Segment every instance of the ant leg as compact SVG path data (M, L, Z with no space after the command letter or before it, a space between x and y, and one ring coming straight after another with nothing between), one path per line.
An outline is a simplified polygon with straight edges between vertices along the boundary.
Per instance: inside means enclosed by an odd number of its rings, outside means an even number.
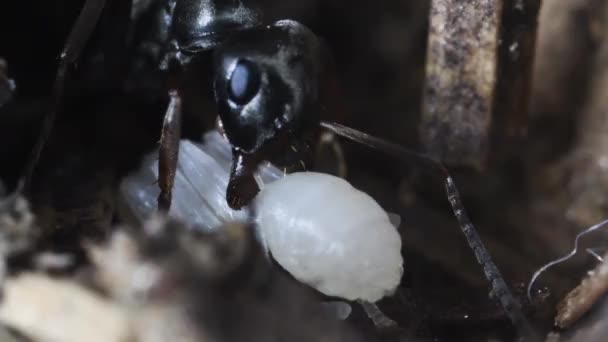
M259 158L252 154L245 154L233 148L233 162L226 194L226 198L229 205L232 209L237 210L250 203L260 190L254 177L254 173L260 161Z
M43 121L40 134L35 144L30 157L26 165L24 174L17 187L16 192L27 192L30 184L32 175L38 163L42 151L51 133L57 113L61 109L66 77L69 68L79 57L92 34L98 22L102 12L105 6L106 0L86 0L84 5L75 23L72 28L59 57L59 63L53 87L53 102L50 110L46 115Z
M536 337L534 331L523 313L520 303L514 297L474 227L466 212L455 184L446 167L438 161L426 155L409 150L401 146L336 123L326 122L321 122L321 126L339 135L377 150L382 151L417 166L424 166L426 170L439 175L443 178L447 196L455 216L466 239L478 262L482 267L484 274L490 285L492 294L499 302L504 312L510 319L516 328L526 337Z
M369 318L371 319L375 327L381 330L393 330L399 327L397 323L393 320L384 314L376 304L364 301L359 301L360 304Z
M164 119L160 141L158 169L160 193L158 197L158 210L164 212L168 212L170 208L172 199L172 192L178 161L179 147L181 135L181 107L181 98L177 90L174 89L169 92L170 100Z

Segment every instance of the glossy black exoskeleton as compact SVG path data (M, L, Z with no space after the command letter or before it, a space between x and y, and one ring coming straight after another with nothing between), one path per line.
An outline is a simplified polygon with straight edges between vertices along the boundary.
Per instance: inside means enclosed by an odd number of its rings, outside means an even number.
M305 27L292 20L283 20L266 27L249 30L235 35L215 51L214 69L215 73L214 87L219 114L227 136L234 148L244 153L253 153L284 131L294 135L300 135L304 131L318 126L319 118L319 101L320 47L313 34Z
M249 201L257 192L251 173L254 168L248 165L256 165L262 160L278 154L293 153L307 165L309 143L318 127L321 109L319 99L321 89L319 81L322 70L321 59L321 46L312 32L301 24L290 20L283 20L266 27L253 29L236 34L216 50L214 56L214 87L219 116L227 137L233 146L234 162L227 194L227 198L233 207L239 207Z

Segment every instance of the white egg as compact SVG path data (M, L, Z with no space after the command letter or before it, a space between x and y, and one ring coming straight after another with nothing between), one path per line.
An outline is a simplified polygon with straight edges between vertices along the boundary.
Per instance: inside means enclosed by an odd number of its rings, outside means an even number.
M297 279L328 295L347 299L374 302L393 292L400 282L403 271L403 260L401 254L401 239L389 216L373 198L351 186L347 181L331 175L311 172L294 173L284 177L279 170L269 165L260 166L259 177L265 185L254 201L258 231L261 242L280 265ZM225 189L228 181L231 155L228 143L216 133L208 133L205 145L196 145L185 140L181 143L172 204L170 215L208 230L224 221L244 220L248 217L245 212L232 210L225 204ZM124 180L121 189L127 203L141 221L154 212L158 188L153 181L157 175L157 163L154 155L146 159L140 171Z
M367 194L356 189L343 179L327 174L311 172L302 172L289 175L266 186L256 199L257 222L266 245L277 262L297 279L312 286L327 295L340 297L351 300L363 300L374 302L393 292L400 282L403 271L400 236L390 221L388 214Z

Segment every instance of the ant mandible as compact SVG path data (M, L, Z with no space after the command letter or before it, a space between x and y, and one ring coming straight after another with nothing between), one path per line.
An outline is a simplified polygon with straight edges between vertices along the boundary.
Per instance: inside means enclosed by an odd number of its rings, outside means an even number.
M444 166L437 160L341 125L320 120L321 100L329 91L323 81L332 70L329 55L315 34L305 26L293 20L282 20L263 27L263 11L258 2L250 0L157 0L162 4L158 22L159 39L163 41L165 58L161 66L169 71L169 104L164 118L159 151L159 186L161 190L158 200L159 209L166 212L170 206L179 148L182 108L182 92L179 74L203 52L213 50L214 91L220 122L233 150L233 160L226 198L231 207L237 209L249 204L259 190L252 175L259 163L294 149L304 160L311 145L307 142L321 126L342 136L385 152L429 170L443 178L448 199L461 228L491 284L493 293L515 325L529 335L531 331L518 303L513 297L474 229L465 211L453 180ZM54 88L55 105L45 118L42 130L25 173L25 183L27 184L50 132L57 112L61 107L64 84L68 67L77 60L101 16L107 0L87 0L62 50Z

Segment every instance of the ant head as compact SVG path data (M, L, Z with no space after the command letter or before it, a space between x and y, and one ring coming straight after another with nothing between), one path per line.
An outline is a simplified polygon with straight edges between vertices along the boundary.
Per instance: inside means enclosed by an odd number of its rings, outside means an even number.
M298 135L298 131L318 122L318 82L320 70L320 49L316 36L308 29L295 21L283 20L269 26L257 28L241 32L232 37L215 51L214 66L215 77L214 86L219 115L228 138L235 148L247 153L253 153L282 133Z
M194 52L212 49L223 41L225 37L233 32L261 25L262 21L262 11L258 2L250 0L178 0L175 4L173 15L172 32L180 50L187 52Z

